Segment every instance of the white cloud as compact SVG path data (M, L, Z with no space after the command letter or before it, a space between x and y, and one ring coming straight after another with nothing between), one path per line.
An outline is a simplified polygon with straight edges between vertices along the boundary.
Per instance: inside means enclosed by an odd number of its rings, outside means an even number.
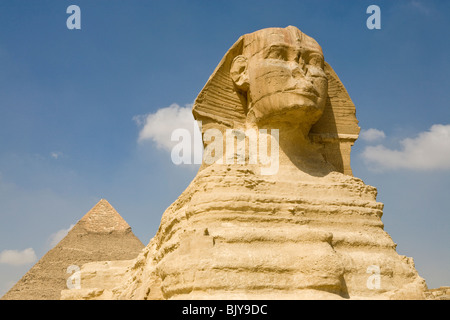
M52 234L49 239L50 245L52 248L58 244L68 233L74 226L74 224L73 224L67 229L62 229Z
M376 169L400 169L423 170L450 170L450 125L444 125L436 124L431 127L429 131L421 132L416 138L408 138L400 141L401 146L400 150L395 150L389 149L381 145L366 147L362 154L363 158Z
M377 141L385 138L385 133L382 131L377 129L371 128L370 129L364 130L361 131L360 136L364 141L371 142Z
M199 127L192 114L192 105L186 105L185 107L181 107L177 104L173 104L168 107L159 109L157 112L150 114L134 117L134 119L141 128L139 135L138 141L141 142L148 140L155 142L158 148L163 149L170 152L175 145L179 143L179 141L171 141L171 136L174 130L179 129L185 129L189 131L191 137L192 155L195 152L199 152L201 158L202 146L201 135L199 134L194 135L194 131L199 132ZM194 140L194 136L199 138Z
M52 158L56 160L63 155L62 152L56 151L52 152L51 151L50 155Z
M0 263L18 266L26 264L31 263L37 260L37 257L33 248L27 248L22 251L14 250L3 250L0 254Z

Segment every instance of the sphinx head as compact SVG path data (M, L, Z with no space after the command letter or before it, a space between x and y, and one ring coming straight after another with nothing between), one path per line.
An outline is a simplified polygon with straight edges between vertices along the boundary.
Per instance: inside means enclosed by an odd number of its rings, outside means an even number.
M285 28L267 28L240 37L231 47L221 60L194 102L193 113L195 119L202 121L202 133L211 128L223 131L228 129L267 128L280 129L280 148L289 145L290 150L286 147L286 154L296 149L296 144L312 143L319 148L325 160L342 173L351 174L350 161L350 150L359 133L359 128L354 105L342 83L329 64L325 62L321 46L312 38L303 33L297 27L289 26ZM205 147L209 142L204 140ZM287 138L288 144L284 143Z
M313 124L321 117L326 104L328 84L327 76L324 70L324 59L321 47L315 40L303 33L295 27L290 26L286 28L271 28L258 31L246 36L241 53L232 60L230 68L230 76L236 88L245 96L247 121L255 123L259 126L273 126L287 128L302 128L307 134Z

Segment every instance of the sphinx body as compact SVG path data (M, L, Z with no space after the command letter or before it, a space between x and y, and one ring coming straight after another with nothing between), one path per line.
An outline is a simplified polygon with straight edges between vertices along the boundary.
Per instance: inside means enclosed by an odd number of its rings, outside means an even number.
M228 129L279 130L279 141L271 140L270 144L277 143L277 171L272 174L262 174L263 164L249 161L254 151L246 150L243 163L231 163L219 155L215 161L204 163L193 181L174 203L164 212L158 232L138 257L130 262L114 283L102 288L102 278L92 281L92 288L77 292L65 290L62 298L155 299L411 299L423 298L426 285L415 269L412 259L396 253L396 245L384 230L382 220L383 204L376 201L377 190L352 175L350 164L350 149L359 132L353 104L341 82L329 65L323 59L322 49L315 41L292 26L285 28L268 28L241 37L226 54L196 100L193 110L194 117L202 122L205 151L212 142L206 138L206 131L213 128L222 132Z
M159 232L130 268L128 282L116 290L118 298L133 299L281 299L400 298L420 298L425 282L418 276L411 259L398 255L393 241L383 229L381 218L383 205L375 201L376 189L365 184L359 179L333 171L324 177L310 175L300 171L280 174L276 176L260 176L253 168L234 166L212 166L201 171L192 183L180 197L164 214ZM380 288L370 287L370 266L378 266L380 270Z

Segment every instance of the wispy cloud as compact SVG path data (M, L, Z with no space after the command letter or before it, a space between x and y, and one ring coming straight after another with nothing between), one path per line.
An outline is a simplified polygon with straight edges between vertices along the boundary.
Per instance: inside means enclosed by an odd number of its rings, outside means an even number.
M361 139L368 142L374 142L385 138L385 133L382 131L377 129L371 128L370 129L364 130L361 131L360 136Z
M63 153L62 155L62 152L56 151L54 151L50 153L50 155L53 159L57 160L58 158L62 157Z
M0 254L0 263L5 264L17 266L22 265L28 264L36 261L37 259L34 249L30 248L28 248L21 251L17 250L3 250Z
M417 11L426 15L430 15L432 13L432 9L430 6L430 1L427 1L426 4L424 2L417 0L413 0L409 2L410 7L411 7Z
M74 224L71 224L69 228L65 229L62 229L54 233L49 237L49 241L50 245L52 248L58 244L68 233L74 226Z
M367 146L361 155L365 160L373 169L378 170L406 169L413 170L450 170L450 125L435 124L428 131L419 133L415 138L408 138L400 141L401 148L398 150L389 149L382 145L372 146Z
M181 107L177 104L173 104L168 107L160 109L154 113L134 117L134 119L141 128L139 135L138 141L141 142L148 140L155 142L157 147L170 152L174 146L179 142L177 141L171 141L172 133L177 129L185 129L189 131L192 141L191 145L193 150L192 150L191 154L202 151L202 143L200 134L194 135L195 131L199 132L199 127L192 114L192 105L186 105L185 107ZM199 138L194 140L194 137L198 137Z

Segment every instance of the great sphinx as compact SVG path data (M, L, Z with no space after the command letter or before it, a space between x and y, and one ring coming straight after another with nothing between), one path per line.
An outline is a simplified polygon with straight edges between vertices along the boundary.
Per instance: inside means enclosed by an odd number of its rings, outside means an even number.
M231 157L243 156L243 161L224 161L225 154L212 161L204 162L190 185L164 213L156 235L136 259L129 261L127 269L116 276L100 277L109 272L88 272L101 269L102 264L84 266L86 281L82 290L63 290L61 298L127 299L421 299L427 287L424 280L418 275L412 259L398 254L395 243L384 229L382 218L383 204L376 201L377 190L352 175L350 164L350 151L359 133L354 104L335 72L324 60L322 49L316 41L292 25L285 28L268 28L241 36L231 47L219 63L195 101L193 108L194 119L201 121L205 151L211 142L206 132L213 129L224 133L228 130L254 130L259 132L257 139L265 139L272 130L278 130L279 138L268 143L277 143L277 170L272 174L261 174L262 164L249 161L257 150L245 148L244 156L236 151Z

